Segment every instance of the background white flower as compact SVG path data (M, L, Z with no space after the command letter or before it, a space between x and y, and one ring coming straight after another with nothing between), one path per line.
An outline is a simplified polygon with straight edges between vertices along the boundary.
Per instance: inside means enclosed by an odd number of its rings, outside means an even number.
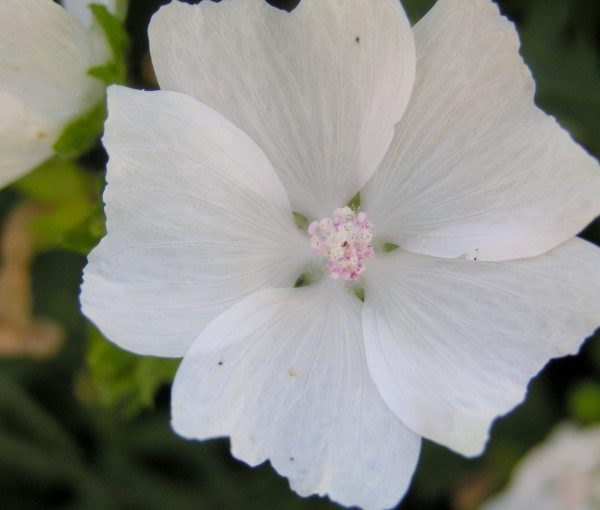
M0 110L2 114L0 121L0 185L5 185L18 178L53 155L53 146L66 124L92 107L102 98L104 91L103 83L87 74L88 69L105 63L109 57L107 45L64 9L50 0L1 0L0 5Z
M483 506L482 510L592 510L600 508L600 426L580 430L570 425L562 425L546 441L532 450L519 465L507 490Z
M254 466L268 459L300 495L325 494L343 504L375 509L392 507L407 489L417 460L421 435L467 455L477 455L485 445L491 422L523 399L528 381L552 357L575 352L600 321L600 251L573 236L600 212L599 165L533 103L533 81L519 56L517 34L490 0L441 0L412 31L398 1L303 0L290 15L259 0L240 0L191 6L176 1L154 16L150 29L151 54L163 92L139 92L114 86L109 93L109 115L104 142L110 156L105 196L108 234L89 257L81 299L83 310L113 342L135 353L184 357L173 387L173 428L186 437L202 439L229 435L234 455ZM295 227L292 210L314 221L329 217L361 190L362 205L373 225L375 244L396 243L401 249L367 259L359 281L365 288L364 305L343 282L325 278L306 288L292 288L305 267L323 260L309 251L310 237Z

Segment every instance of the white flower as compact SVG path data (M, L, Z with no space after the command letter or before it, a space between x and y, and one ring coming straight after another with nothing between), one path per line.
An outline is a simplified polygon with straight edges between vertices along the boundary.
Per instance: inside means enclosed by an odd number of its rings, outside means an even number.
M485 505L482 510L595 510L600 508L600 426L579 430L569 425L564 425L559 428L542 444L529 453L518 467L509 488L502 494Z
M0 112L0 186L5 185L23 175L53 155L53 146L68 123L84 113L101 100L104 93L104 86L99 80L88 75L87 71L91 68L103 64L108 60L107 45L98 40L98 36L86 28L77 19L51 0L0 0Z
M325 494L341 504L376 509L392 507L406 491L416 464L422 436L469 456L482 452L492 420L523 400L529 379L551 358L575 352L600 321L600 250L573 236L600 212L599 165L533 103L534 82L519 56L517 34L490 0L441 0L412 31L398 0L303 0L290 15L259 0L234 0L193 6L175 2L159 11L150 25L151 52L162 91L145 93L115 86L109 91L109 115L104 142L110 155L105 196L108 234L89 257L81 299L84 312L119 346L139 354L184 357L172 390L173 427L182 436L198 439L230 436L233 455L254 466L268 459L300 495ZM301 288L292 286L311 263L332 274ZM310 218L310 234L295 227L292 211ZM360 189L362 200L361 215L343 208ZM372 252L387 242L401 246L391 253ZM364 305L350 288L355 284L365 289Z

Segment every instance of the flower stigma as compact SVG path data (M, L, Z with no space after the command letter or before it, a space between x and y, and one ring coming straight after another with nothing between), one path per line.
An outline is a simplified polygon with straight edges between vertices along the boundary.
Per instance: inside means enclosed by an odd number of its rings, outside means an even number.
M333 279L356 280L365 269L365 259L372 258L374 254L374 250L371 244L373 235L373 226L365 212L355 213L350 207L346 206L335 210L332 217L312 222L308 227L311 247L316 254L327 258L326 264Z

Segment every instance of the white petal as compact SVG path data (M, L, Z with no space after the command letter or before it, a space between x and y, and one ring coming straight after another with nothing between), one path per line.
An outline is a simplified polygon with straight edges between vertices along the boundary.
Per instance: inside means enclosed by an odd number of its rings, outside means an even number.
M366 363L360 321L361 303L349 292L328 280L319 286L296 289L269 289L255 294L215 319L200 336L185 357L175 379L172 400L173 426L178 433L188 438L203 439L230 435L233 455L251 465L256 465L268 459L279 473L289 478L292 488L301 495L319 494L345 505L356 505L368 510L393 507L407 489L417 461L420 439L403 425L385 405L369 375Z
M506 262L474 262L463 259L446 259L413 254L399 250L371 261L368 269L363 323L370 370L386 402L403 421L417 433L467 455L477 455L484 446L492 419L510 410L524 398L528 382L551 358L577 352L582 342L600 323L600 249L584 241L573 239L542 256Z
M101 99L104 88L99 81L87 75L88 69L97 64L91 36L80 23L59 6L50 0L1 0L0 5L0 109L2 116L0 123L0 185L4 185L22 175L53 155L52 147L67 122L83 113Z
M376 226L379 236L415 252L445 257L468 256L486 260L502 260L532 256L543 253L572 237L600 213L600 167L557 123L534 105L534 83L519 54L518 36L512 24L499 15L497 7L489 0L439 0L435 6L414 28L417 51L417 76L410 104L396 131L391 147L379 170L362 194L362 203Z
M209 321L248 294L264 287L293 284L310 254L307 236L303 236L294 223L284 188L264 155L248 137L216 112L192 98L173 92L142 92L112 86L109 90L109 114L104 142L110 156L105 196L108 234L89 257L81 301L84 311L112 341L133 352L166 356L182 356Z
M281 11L260 0L228 0L220 3L206 1L194 6L174 2L160 10L151 22L149 33L152 58L161 88L186 93L213 107L250 135L265 152L287 188L294 210L314 218L330 216L334 208L345 205L368 180L385 154L393 135L393 126L400 119L408 101L414 78L414 45L410 27L399 0L303 0L292 13Z

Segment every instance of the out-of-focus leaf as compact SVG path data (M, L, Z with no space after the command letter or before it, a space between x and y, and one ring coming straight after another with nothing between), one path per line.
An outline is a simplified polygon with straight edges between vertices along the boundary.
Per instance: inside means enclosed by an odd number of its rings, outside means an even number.
M93 247L95 247L106 232L105 223L105 218L102 207L98 206L81 224L70 230L66 233L60 243L61 247L84 254L89 253Z
M97 200L98 190L93 177L81 171L75 163L57 158L55 158L45 163L16 183L15 188L38 204L43 211L31 224L32 230L36 237L37 244L41 248L47 248L57 245L69 231L81 224L90 216L97 206Z
M90 341L87 354L87 368L92 388L91 399L96 398L101 405L119 410L130 417L153 405L155 394L161 386L172 381L179 362L175 360L139 356L128 353L108 342L96 328L90 328Z
M573 23L582 18L597 19L600 8L599 3L586 0L575 0L567 2L563 0L544 0L522 4L528 19L520 25L523 54L536 79L537 90L536 99L541 107L558 117L562 124L572 132L578 140L596 152L600 151L600 71L597 39L591 37L584 31L572 31Z
M114 83L120 84L124 83L124 71L116 63L112 61L104 65L95 67L88 70L88 74L93 77L97 78L107 85L116 84Z
M52 415L46 411L9 377L0 376L0 430L10 428L12 434L18 433L25 442L38 444L45 452L60 452L64 457L69 456L73 461L77 456L75 444L72 437ZM3 453L0 457L6 457L4 449Z
M576 386L571 393L568 401L570 414L575 420L582 424L587 425L600 422L600 383L592 381L586 381Z
M104 31L108 43L113 53L115 59L120 58L126 50L128 45L128 36L122 21L117 15L111 13L105 5L99 4L91 4L90 8L94 17Z
M102 132L104 121L106 117L106 106L104 100L80 117L73 120L67 125L53 147L56 153L65 158L75 158L89 150L95 143Z
M129 5L129 0L117 0L116 5L115 14L119 20L124 21L125 21L126 18Z
M588 340L590 347L590 360L598 372L600 373L600 336L595 335L592 339Z
M125 59L125 55L128 45L128 36L122 20L119 16L111 13L104 5L96 4L92 4L90 8L94 17L104 32L107 42L112 52L112 60L101 66L95 67L89 70L88 74L102 80L105 84L122 83L126 82L127 72Z
M85 189L85 184L83 175L79 173L77 167L74 163L57 158L46 162L24 177L15 183L15 188L24 195L33 200L42 203L57 203L68 200L69 198Z

